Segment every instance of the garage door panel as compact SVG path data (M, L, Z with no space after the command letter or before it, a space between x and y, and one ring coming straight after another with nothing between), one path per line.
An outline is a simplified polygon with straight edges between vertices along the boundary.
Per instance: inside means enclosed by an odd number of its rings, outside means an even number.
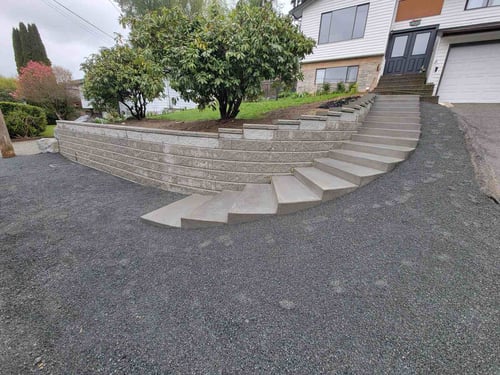
M457 46L450 48L448 57L439 88L438 94L441 102L464 103L495 103L500 102L500 43L476 44L475 45Z

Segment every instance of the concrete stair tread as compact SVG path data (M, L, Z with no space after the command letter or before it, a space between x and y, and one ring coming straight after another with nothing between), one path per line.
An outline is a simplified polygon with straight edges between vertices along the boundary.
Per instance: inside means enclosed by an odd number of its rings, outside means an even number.
M356 188L358 186L350 182L339 177L326 172L314 167L301 167L294 170L301 174L323 190L325 191L334 190L339 190Z
M316 162L327 165L327 166L332 167L356 176L360 177L360 178L373 176L382 174L386 172L380 170L360 165L331 158L320 158L315 160Z
M419 137L413 138L415 137L404 137L384 136L379 135L363 134L359 134L357 135L361 135L364 137L369 137L375 140L381 140L381 141L385 139L390 140L399 140L418 141L419 139ZM383 145L383 142L379 142L382 143Z
M366 153L357 151L342 149L331 150L330 154L334 154L333 155L337 153L352 156L361 158L368 159L385 163L398 163L404 160L405 159L386 156L379 155L370 153Z
M373 143L354 141L346 141L343 143L356 144L362 146L367 146L380 148L385 149L401 151L406 152L410 152L414 150L416 148L411 147L394 145L390 145Z
M277 200L279 204L284 204L308 202L319 202L322 200L306 186L296 178L293 176L273 176L272 179L273 186L276 194Z
M186 221L204 223L227 223L228 212L234 204L236 200L242 192L236 191L231 191L225 190L214 196L211 199L197 207L189 213L182 217L182 225L183 227Z
M181 228L181 217L188 214L201 205L213 198L213 195L206 195L194 194L185 198L141 216L141 219L153 224L157 225Z
M270 184L247 184L229 211L229 215L233 214L244 215L248 214L251 215L264 215L275 214L277 211L277 202L276 197Z

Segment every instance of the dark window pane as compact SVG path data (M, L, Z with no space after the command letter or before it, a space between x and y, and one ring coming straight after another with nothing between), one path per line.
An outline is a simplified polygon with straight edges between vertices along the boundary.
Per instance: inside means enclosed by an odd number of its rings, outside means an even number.
M367 19L369 6L370 5L366 4L357 7L356 17L354 25L353 33L352 38L362 38L364 35Z
M358 68L357 66L350 66L352 67L348 67L347 74L346 82L357 82Z
M471 9L485 7L487 6L488 0L469 0L467 4L467 9Z
M334 68L330 68L326 69L325 75L324 82L332 83L343 82L346 80L347 71L347 67L338 67Z
M425 33L421 33L416 36L413 48L412 55L422 55L426 53L430 36L432 34L429 32Z
M318 43L320 44L324 43L328 43L331 20L332 13L330 12L331 13L326 13L322 14L321 19L320 31L319 35L319 39Z
M401 57L405 55L406 46L408 38L408 37L409 36L406 35L402 36L397 36L394 40L394 42L392 50L391 57Z
M352 35L354 22L356 13L356 7L350 7L333 12L332 22L332 26L330 30L330 36L329 40L334 42L352 39Z
M316 72L316 84L322 84L324 81L325 73L325 69L317 69Z

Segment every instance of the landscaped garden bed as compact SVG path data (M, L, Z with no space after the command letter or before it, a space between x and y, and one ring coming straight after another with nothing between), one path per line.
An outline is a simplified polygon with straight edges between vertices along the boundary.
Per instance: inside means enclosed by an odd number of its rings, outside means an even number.
M241 112L236 119L222 121L217 119L218 115L217 111L208 110L200 111L196 109L175 112L163 115L152 116L140 121L133 119L129 119L119 125L125 125L149 128L193 131L210 132L217 132L219 128L230 128L241 129L244 123L263 123L271 124L274 120L283 119L297 119L302 115L311 114L315 114L318 109L340 107L359 97L342 94L335 93L315 96L309 96L243 103L241 107Z

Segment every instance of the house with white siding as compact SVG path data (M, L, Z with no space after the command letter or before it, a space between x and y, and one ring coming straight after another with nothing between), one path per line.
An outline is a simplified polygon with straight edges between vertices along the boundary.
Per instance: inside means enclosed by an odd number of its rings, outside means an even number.
M302 61L304 80L297 84L298 91L315 92L323 82L335 83L342 81L348 83L357 82L360 91L369 91L376 87L381 76L399 75L403 76L421 74L427 84L433 84L433 94L440 97L440 101L453 102L500 102L500 70L498 66L500 59L500 0L304 0L296 3L290 14L300 21L302 33L316 40L317 44L313 52Z

